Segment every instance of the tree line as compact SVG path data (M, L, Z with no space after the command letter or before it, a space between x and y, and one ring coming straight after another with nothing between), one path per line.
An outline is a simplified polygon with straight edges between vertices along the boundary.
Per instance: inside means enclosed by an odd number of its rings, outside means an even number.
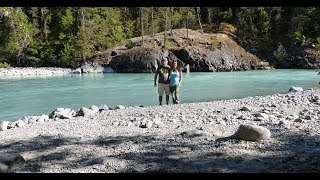
M153 35L159 32L180 28L197 29L213 33L219 23L224 22L232 24L236 27L236 39L241 45L258 48L262 54L276 48L280 43L286 46L292 42L297 32L311 43L317 43L317 39L320 35L320 7L314 7L58 7L0 7L0 66L40 66L73 67L77 66L77 62L86 60L96 53L101 52L115 45L123 40L139 36Z

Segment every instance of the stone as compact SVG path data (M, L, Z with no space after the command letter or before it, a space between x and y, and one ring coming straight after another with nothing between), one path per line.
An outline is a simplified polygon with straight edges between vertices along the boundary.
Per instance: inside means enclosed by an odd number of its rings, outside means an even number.
M8 169L11 169L22 166L23 165L26 163L25 159L19 154L14 154L10 155L0 156L0 163L4 164L4 165L8 166Z
M8 121L2 121L0 124L0 131L4 131L8 129L8 126L10 122Z
M82 116L86 117L94 115L96 112L88 108L84 107L80 108L80 109L77 113L78 116Z
M265 119L268 119L269 116L265 113L258 113L254 115L257 117L261 117Z
M153 122L152 121L148 121L146 125L148 127L146 128L151 128L153 126Z
M77 114L75 111L69 108L63 109L65 108L57 108L56 110L49 114L49 118L52 118L53 119L57 117L61 119L70 119Z
M44 114L38 118L37 121L40 122L48 121L49 120L49 116Z
M15 127L16 126L16 122L10 122L7 127L7 129L10 129Z
M0 163L0 173L7 173L9 170L9 166L2 163Z
M247 125L241 124L238 129L231 137L235 139L253 141L257 141L270 139L271 134L269 130L266 128L261 126L253 125Z
M239 110L244 111L251 111L252 109L252 108L248 106L244 106Z
M298 118L293 121L296 122L302 123L304 121L300 118Z
M114 110L115 108L115 110L118 109L125 109L125 107L121 105L116 105L118 106L115 106Z
M103 104L104 105L100 105L99 108L100 111L107 110L109 110L109 107L107 105Z
M29 122L29 121L28 117L23 117L18 120L20 120L24 122L26 124L30 123Z
M310 115L306 115L305 118L307 120L312 120L312 117Z
M291 116L290 114L288 118L291 119L295 119L299 118L299 116L295 114L291 114Z
M93 110L95 112L99 112L100 109L95 105L92 105L89 109Z
M73 70L70 72L73 74L81 74L81 68L78 68Z
M264 121L266 119L262 117L256 117L256 118L252 120L257 121Z
M18 120L16 124L18 128L19 127L25 126L25 122L21 120Z
M303 90L303 88L301 87L292 87L294 86L290 87L289 91L287 92L302 92Z

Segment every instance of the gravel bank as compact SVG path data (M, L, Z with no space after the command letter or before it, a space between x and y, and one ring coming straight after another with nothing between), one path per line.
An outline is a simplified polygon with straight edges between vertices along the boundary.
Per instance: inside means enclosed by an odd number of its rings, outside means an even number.
M71 117L71 119L52 119L39 121L3 131L0 131L0 154L21 154L27 162L24 166L10 170L10 172L83 172L114 172L118 173L131 172L197 172L320 172L320 89L310 90L299 92L251 97L220 101L163 106L121 108L114 110L103 110L84 116ZM238 129L241 124L252 124L267 128L271 133L270 139L258 141L237 140L231 137Z
M71 69L65 68L45 67L36 68L30 67L15 67L13 68L0 68L0 77L22 76L34 76L39 75L43 76L60 75L69 74L71 73Z

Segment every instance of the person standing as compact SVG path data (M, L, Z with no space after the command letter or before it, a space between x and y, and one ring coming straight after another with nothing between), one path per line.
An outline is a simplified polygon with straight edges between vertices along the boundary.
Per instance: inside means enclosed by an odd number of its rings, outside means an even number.
M170 66L168 66L168 60L165 58L164 57L161 61L161 65L157 68L154 79L154 87L157 87L157 78L158 80L158 85L159 103L160 107L162 104L162 98L164 92L166 96L166 103L168 106L169 102L169 97L170 93L169 84L169 78ZM158 77L159 75L159 79Z
M170 71L170 75L169 77L170 81L169 85L170 87L170 91L172 95L173 104L179 104L179 91L183 77L181 68L177 66L179 65L178 64L176 60L173 60L172 65L172 67Z

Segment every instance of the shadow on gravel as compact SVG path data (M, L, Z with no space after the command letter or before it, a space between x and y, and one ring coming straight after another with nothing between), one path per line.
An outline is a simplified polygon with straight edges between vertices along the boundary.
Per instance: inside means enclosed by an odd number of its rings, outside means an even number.
M286 134L275 138L273 143L249 142L249 145L241 145L241 141L228 138L221 138L216 140L210 141L202 137L189 137L185 138L179 135L172 137L132 136L106 137L101 136L94 140L86 141L74 138L57 137L49 136L39 136L28 141L17 141L9 143L0 143L0 151L8 153L25 153L31 151L42 155L27 159L27 165L22 168L21 171L39 172L41 168L58 164L68 168L78 168L80 164L93 159L90 165L98 162L103 166L109 160L94 160L98 157L104 156L104 154L92 152L85 157L77 155L72 150L72 146L96 148L108 148L113 149L125 147L126 151L116 151L110 155L104 157L115 159L126 162L126 168L117 170L117 172L128 173L138 173L142 172L159 173L214 173L221 172L237 173L286 172L320 172L320 135L305 135L305 131L298 134ZM266 151L269 155L265 155Z

